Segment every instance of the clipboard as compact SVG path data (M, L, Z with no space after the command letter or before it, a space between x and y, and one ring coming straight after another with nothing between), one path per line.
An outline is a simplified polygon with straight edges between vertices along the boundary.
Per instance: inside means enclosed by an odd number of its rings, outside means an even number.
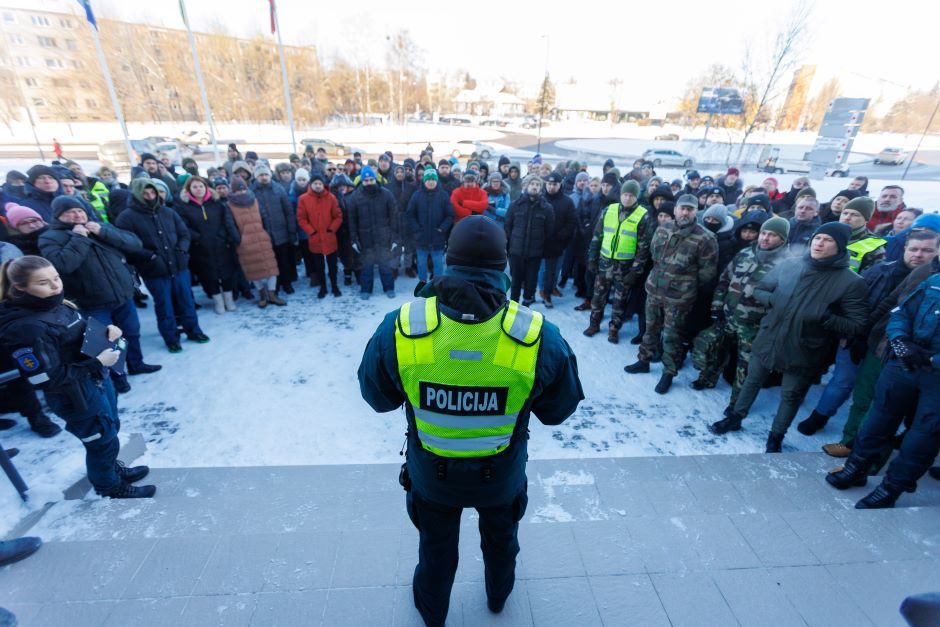
M107 337L107 327L96 319L89 316L86 320L86 327L81 348L81 353L90 357L95 357L104 350L110 348L118 350L119 354L118 361L109 368L117 374L124 374L126 361L126 347L122 337L116 342L110 342Z

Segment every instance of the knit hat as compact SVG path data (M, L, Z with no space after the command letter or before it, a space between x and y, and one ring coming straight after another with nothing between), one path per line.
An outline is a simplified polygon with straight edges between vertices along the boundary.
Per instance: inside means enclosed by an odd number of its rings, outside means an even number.
M430 180L439 181L438 173L432 168L425 168L422 178L422 183Z
M686 176L688 180L701 179L701 177L700 173L696 170L692 170L688 171Z
M215 188L221 186L229 187L229 180L225 177L220 176L215 178L211 181L212 188Z
M848 200L852 200L859 197L864 195L860 191L852 189L847 189L841 190L833 197L833 200L838 197L843 197Z
M330 182L330 187L333 188L343 185L349 187L353 187L353 181L343 172L337 172L333 177Z
M451 166L451 162L447 159L440 159L438 163L438 167L445 166Z
M240 170L244 170L251 174L252 168L246 161L240 160L233 163L232 168L232 174Z
M709 175L704 175L706 176L701 177L701 182L703 187L706 187L714 184L714 179L713 177Z
M313 174L309 176L309 183L311 184L315 181L319 181L322 183L326 184L326 179L323 173L318 170L313 173Z
M767 211L754 209L756 210L745 211L738 221L736 227L738 231L745 228L750 228L758 232L764 223L771 218L771 214Z
M13 181L22 181L24 182L28 180L27 176L21 172L16 170L10 170L6 175L5 179L7 183L13 184Z
M728 219L728 211L726 206L722 204L715 204L708 208L703 215L703 220L711 218L717 219L724 227Z
M227 149L232 150L238 150L236 144L234 143L229 143L227 147Z
M300 156L296 153L290 153L290 154L288 158L289 162L293 163L294 161L298 161L300 160Z
M790 226L789 221L779 216L775 216L763 223L760 228L761 231L769 231L776 234L786 242L789 236Z
M756 206L760 206L766 211L771 212L771 203L768 194L757 194L745 200L746 207Z
M820 225L813 234L813 238L817 235L824 234L833 238L837 244L840 253L844 253L849 242L852 233L852 229L849 225L838 222L831 222Z
M13 228L17 228L20 222L29 219L37 219L42 220L42 218L37 212L30 208L12 202L5 204L5 209L8 222Z
M704 192L708 195L717 194L723 197L723 193L720 187L716 186L703 187L700 193Z
M149 152L145 152L140 155L140 163L141 165L148 160L152 160L160 163L156 156Z
M562 184L563 178L559 172L553 171L545 179L546 183L555 183Z
M608 185L612 187L616 187L620 183L617 174L613 172L613 169L605 173L603 177L601 182Z
M58 179L54 171L51 167L41 164L37 164L27 170L27 177L30 184L35 184L36 179L40 176L45 175Z
M187 165L196 165L198 168L198 164L194 159L190 157L187 157L182 159L181 164L184 169L185 169Z
M582 180L587 181L589 182L591 177L590 176L587 172L582 171L577 173L575 177L575 181L576 183Z
M843 211L847 209L851 209L856 211L862 215L865 219L867 221L871 219L874 209L874 202L870 197L860 196L851 200L843 207Z
M157 178L152 178L151 183L157 188L158 192L162 191L166 197L171 197L169 188L167 184L161 179Z
M502 182L502 175L497 171L492 172L487 179L489 182L498 181Z
M295 179L305 179L309 181L312 180L310 172L304 168L298 168L294 175ZM326 181L321 176L321 180Z
M416 161L411 158L407 158L403 160L403 165L405 168L409 168L414 169L416 165Z
M467 169L463 174L462 178L466 180L470 180L475 181L480 177L477 171L469 169Z
M256 160L257 161L259 159L258 154L254 151L247 151L245 154L245 159L246 161L250 159Z
M698 201L695 195L689 194L683 194L678 199L675 204L676 207L682 206L693 207L698 208Z
M671 201L664 201L659 208L655 210L656 215L663 213L667 214L672 218L674 218L674 211L675 203Z
M536 164L542 164L542 157L540 154L536 153L532 158L529 163Z
M72 196L59 196L54 199L51 205L53 218L58 218L63 213L71 209L76 208L86 210L86 208L79 198Z
M543 187L543 180L539 176L534 174L530 174L523 179L522 185L524 190L532 181L539 183L540 188Z
M726 173L726 177L728 175L740 175L740 172L738 168L734 167L729 167Z
M639 197L640 193L640 186L635 180L629 179L622 184L620 190L621 195L627 193L634 195L635 197Z
M258 164L254 171L254 177L257 178L262 175L266 175L270 176L271 172L270 168L262 164Z
M370 178L377 179L375 171L371 166L364 166L360 172L360 181L364 181L366 178Z
M796 194L795 199L799 200L798 199L803 196L810 196L814 198L818 198L816 192L812 187L807 186L802 189Z
M940 214L932 213L930 214L924 214L915 219L912 225L911 229L927 229L935 232L940 233Z
M471 215L463 219L452 228L449 238L446 259L446 265L467 266L502 271L506 268L506 256L507 242L505 230L494 221L487 217L479 215Z

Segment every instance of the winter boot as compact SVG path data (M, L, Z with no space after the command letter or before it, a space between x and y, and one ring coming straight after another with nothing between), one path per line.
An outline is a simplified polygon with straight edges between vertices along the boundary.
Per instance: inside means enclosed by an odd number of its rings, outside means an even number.
M312 287L318 287L320 284L320 280L318 275L314 274L309 277L309 286Z
M19 453L19 449L14 447L10 448L4 449L4 452L7 456L10 459L14 458Z
M42 545L42 540L37 537L31 537L27 536L0 543L0 567L17 562L35 553Z
M782 449L782 442L784 438L784 434L781 434L770 432L767 441L765 451L767 453L780 453Z
M344 273L344 285L347 286L351 286L352 284L352 274L350 273Z
M162 365L148 364L143 362L135 366L128 366L128 375L132 376L137 375L154 373L162 369Z
M526 307L530 307L535 303L535 299L529 299L523 298L521 304Z
M544 304L546 308L553 308L553 303L550 297L549 298L543 299Z
M716 384L710 382L700 377L691 383L691 387L696 390L700 390L709 389L716 387Z
M741 430L743 418L735 413L729 407L725 413L725 418L709 425L709 430L714 434L721 435L731 431L737 431Z
M897 500L904 490L896 487L884 480L874 491L856 503L855 509L876 509L893 508Z
M861 487L866 485L867 481L869 465L862 463L859 459L850 457L841 468L837 468L827 474L826 479L828 483L837 489L842 490L852 487Z
M227 312L232 312L236 310L237 306L235 302L233 293L231 291L227 291L222 293L224 307Z
M0 418L0 431L7 430L12 428L16 426L16 421L12 419Z
M797 427L798 431L802 434L808 436L814 435L818 431L824 428L830 417L822 414L815 410L814 409L810 416L799 423Z
M119 394L125 394L131 391L131 387L125 374L120 376L116 376L112 378L112 382L116 393Z
M325 284L321 285L319 290L317 296L318 299L322 299L326 297L328 293L327 289Z
M583 334L588 337L592 337L598 333L600 329L601 316L594 312L592 312L590 318L589 326L583 331Z
M338 297L342 296L342 293L339 288L338 285L334 284L332 288L332 294L334 297Z
M837 458L847 458L853 450L840 442L823 445L822 448L823 452L830 456Z
M288 305L286 301L280 297L277 291L273 293L269 292L268 295L268 302L274 305L279 306L283 306Z
M137 308L147 308L146 300L150 297L148 295L142 292L139 288L135 288L133 298L133 300Z
M554 287L556 288L553 288L550 295L553 296L557 297L561 297L564 295L563 294L558 287Z
M632 338L631 337L630 344L633 345L639 345L642 343L644 334L643 333L639 333Z
M97 491L101 496L116 499L141 498L150 498L154 496L156 489L155 485L136 486L126 482L122 481L117 486L105 491Z
M223 296L220 294L216 294L212 296L213 304L213 309L216 314L221 315L225 314L225 308Z
M615 344L619 343L619 329L610 325L607 339L609 343Z
M44 438L50 438L60 433L62 429L55 423L45 413L40 410L35 416L28 416L27 419L33 432Z
M669 390L671 386L673 381L674 375L667 373L663 373L659 381L655 387L654 391L659 394L666 394Z
M639 360L632 364L628 365L624 367L624 371L629 374L646 373L650 373L650 366L649 362Z
M187 338L191 341L202 344L208 343L210 340L209 336L200 331L194 332L187 333Z
M259 290L258 303L257 302L259 308L263 308L267 307L269 294L267 288L262 288Z
M117 473L120 479L127 483L134 483L146 477L149 473L149 467L145 465L131 467L127 467L123 462L117 460L116 465Z
M590 299L584 299L581 303L573 308L577 311L589 311L591 308L591 303Z

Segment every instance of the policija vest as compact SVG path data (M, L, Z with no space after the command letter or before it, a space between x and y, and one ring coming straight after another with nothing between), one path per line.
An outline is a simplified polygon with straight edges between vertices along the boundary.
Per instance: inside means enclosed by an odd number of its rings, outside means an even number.
M884 246L888 241L875 237L869 237L857 241L848 245L847 248L849 255L849 266L852 271L858 273L866 255Z
M643 217L647 215L647 209L638 205L624 221L619 221L619 204L615 203L608 206L605 212L603 220L603 238L600 252L605 258L622 261L635 259L637 247L637 236L638 226Z
M459 458L487 457L500 453L509 446L518 417L532 392L544 316L510 300L487 320L470 324L453 320L441 315L436 297L406 303L399 312L395 335L399 374L409 404L414 412L418 438L425 450L442 457Z

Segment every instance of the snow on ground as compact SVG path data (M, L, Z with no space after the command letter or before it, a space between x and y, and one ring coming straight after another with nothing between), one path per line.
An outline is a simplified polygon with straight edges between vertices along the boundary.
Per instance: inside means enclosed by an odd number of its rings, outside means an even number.
M140 462L159 467L398 463L405 432L404 410L378 415L360 398L356 373L365 344L385 314L408 300L416 279L398 280L398 297L392 300L379 293L366 302L357 298L354 287L345 287L343 297L317 300L313 289L301 286L286 307L261 309L242 300L237 312L218 316L206 307L200 310L200 324L213 341L203 346L183 341L184 351L176 356L167 353L157 333L152 307L142 311L143 345L147 361L165 366L159 373L131 378L133 390L119 399L123 441L132 433L143 434L148 450ZM696 374L688 360L668 396L652 392L661 370L655 363L651 374L627 376L621 368L636 359L636 348L627 341L637 332L635 319L624 326L619 346L607 343L605 333L589 339L582 335L588 314L572 310L578 300L566 295L550 310L535 306L560 328L577 355L586 399L564 425L549 428L532 419L530 454L535 459L762 452L779 393L775 390L762 392L743 431L723 437L709 434L707 424L721 418L730 390L723 380L715 390L696 392L689 387ZM0 434L4 446L20 448L15 464L31 488L29 504L22 504L10 484L0 479L0 534L5 533L30 511L62 498L62 491L84 475L84 453L78 441L65 432L49 441L35 437L21 418L19 427ZM837 439L847 405L824 433L808 439L792 429L784 444L788 450L819 450L820 444ZM592 476L562 475L542 480L546 488L593 481ZM799 417L808 414L820 392L816 386ZM546 519L563 514L544 512ZM200 290L196 298L208 305Z

